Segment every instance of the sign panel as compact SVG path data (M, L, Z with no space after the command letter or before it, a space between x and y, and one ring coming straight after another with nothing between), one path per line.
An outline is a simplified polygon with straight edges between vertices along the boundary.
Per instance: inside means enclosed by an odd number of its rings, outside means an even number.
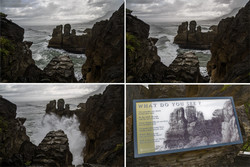
M149 99L133 100L133 107L134 148L135 158L139 157L186 151L214 147L243 143L241 132L234 104L232 97L202 97L198 98L186 98L164 99Z

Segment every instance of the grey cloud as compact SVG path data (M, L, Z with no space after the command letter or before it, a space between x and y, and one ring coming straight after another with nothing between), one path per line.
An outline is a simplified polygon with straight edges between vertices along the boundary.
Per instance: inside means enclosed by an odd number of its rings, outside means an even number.
M38 23L43 24L45 22L49 24L65 24L64 20L71 21L68 23L77 23L88 22L96 19L103 16L110 11L114 11L118 9L123 2L123 0L91 0L87 1L83 0L52 0L54 1L46 0L1 0L1 11L7 14L9 18L21 25L26 24Z
M135 15L142 19L146 21L164 21L162 22L169 21L180 21L192 19L198 19L202 20L211 19L222 16L229 13L236 8L242 7L246 4L248 0L208 0L204 1L198 0L154 0L127 0L127 8L131 9Z

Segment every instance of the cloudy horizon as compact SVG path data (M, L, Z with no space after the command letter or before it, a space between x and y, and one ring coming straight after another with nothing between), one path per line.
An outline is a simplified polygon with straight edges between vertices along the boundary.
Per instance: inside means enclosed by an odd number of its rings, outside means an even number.
M3 85L0 85L0 95L4 98L12 102L12 103L19 102L23 102L42 101L51 100L63 98L64 99L77 98L82 97L87 95L91 95L94 93L102 93L106 87L106 85L88 85L70 84L70 85L52 84L26 85L20 84L8 84Z
M9 19L18 24L23 25L52 25L63 24L70 23L68 24L81 23L86 23L97 19L110 14L119 9L123 2L123 0L62 0L28 0L0 0L1 12L7 14Z
M204 1L198 0L135 0L137 1L131 0L127 0L127 8L133 11L133 15L135 15L139 18L147 22L175 22L195 20L199 21L200 20L210 20L218 18L233 12L233 13L237 12L240 8L245 6L248 0L208 0Z

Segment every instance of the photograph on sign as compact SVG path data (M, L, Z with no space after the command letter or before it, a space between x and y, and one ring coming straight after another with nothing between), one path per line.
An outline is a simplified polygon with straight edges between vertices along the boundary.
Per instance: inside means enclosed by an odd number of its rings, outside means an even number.
M236 113L232 97L224 97L222 98L193 98L171 99L154 99L134 100L134 139L135 143L134 147L135 151L135 157L149 156L161 154L178 152L219 146L242 143L242 138Z

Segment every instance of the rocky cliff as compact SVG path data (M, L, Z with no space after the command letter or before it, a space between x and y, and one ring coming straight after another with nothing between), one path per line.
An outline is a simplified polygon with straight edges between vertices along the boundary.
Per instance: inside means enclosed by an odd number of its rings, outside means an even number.
M233 96L236 107L237 114L239 119L242 134L245 143L250 139L250 116L248 112L250 100L249 90L249 86L214 86L216 85L208 86L195 86L197 85L189 86L176 86L165 85L153 86L149 85L147 90L144 86L127 86L127 106L127 120L126 118L127 126L127 142L127 166L164 166L210 166L214 167L221 166L239 166L236 162L238 152L242 149L242 145L236 145L221 147L177 153L139 158L134 158L133 135L133 127L132 104L133 99L165 98L188 97L205 97L228 96ZM187 110L190 112L188 118L186 116L187 124L187 132L198 135L198 130L199 126L194 126L194 120L203 121L203 115L191 107ZM230 117L231 113L227 112L230 106L226 104L224 106L224 112L221 110L214 111L214 115L218 117L224 113L221 117L224 122L233 122ZM206 128L212 127L216 121L214 120L211 124L205 123ZM227 133L219 135L218 137L226 139ZM221 132L228 132L228 130L223 130L223 124L221 127ZM249 166L249 162L247 162L243 165ZM185 127L185 123L184 121L183 127ZM193 116L196 112L196 117ZM195 138L191 140L196 140Z
M124 76L124 17L124 5L122 5L118 11L114 12L110 19L103 21L95 23L92 29L92 35L88 42L88 46L86 49L86 55L87 59L85 63L82 68L83 79L87 82L123 82Z
M32 42L23 41L24 35L24 29L19 26L6 18L7 16L1 13L1 22L0 41L1 47L0 52L1 56L0 77L0 82L61 82L77 82L74 75L74 71L72 62L68 56L62 56L53 58L44 70L39 69L35 64L35 62L32 58L32 53L30 49L29 49L32 44Z
M239 10L238 14L234 17L228 18L221 20L218 26L218 33L211 48L212 57L211 58L207 65L208 72L211 77L211 82L242 82L249 83L250 81L249 70L250 72L250 50L249 52L250 44L250 35L249 31L250 23L249 14L250 6L250 2L248 2L245 7Z
M217 27L215 26L211 26L209 29L212 31L205 32L201 32L201 26L196 27L197 25L196 21L192 20L189 25L189 30L188 27L188 22L182 22L182 23L178 28L177 34L174 39L174 43L178 44L180 48L193 49L210 49L211 46L217 33Z
M76 53L85 53L86 48L88 43L88 41L91 36L91 31L87 31L89 32L85 35L76 35L76 30L74 29L73 28L71 32L71 25L69 24L65 24L63 30L63 26L62 25L56 26L57 27L53 29L52 37L49 41L48 47L63 49L69 52ZM64 34L62 31L64 30Z
M0 37L1 51L0 49L1 57L1 68L0 81L3 82L15 82L23 79L25 71L30 65L34 65L36 63L35 62L32 58L32 54L30 49L29 49L32 44L32 42L25 42L23 41L24 29L19 26L6 18L7 16L1 13L1 26Z
M80 130L86 134L86 146L83 151L84 155L84 163L98 164L112 166L123 166L124 150L123 138L124 130L123 132L124 126L123 122L124 114L124 100L123 96L124 92L124 87L111 85L107 87L103 94L91 96L86 103L86 110L84 114L79 118L80 124Z
M69 150L68 139L63 131L59 131L55 132L53 131L48 133L41 143L37 146L31 143L29 138L26 134L26 129L23 125L25 118L16 118L16 105L1 97L0 98L0 166L18 166L22 167L29 166L52 166L63 167L72 165L72 155Z
M149 83L164 82L208 82L208 79L201 76L199 68L199 62L197 56L193 53L189 53L179 54L173 62L169 67L165 66L161 61L159 56L157 54L157 48L155 44L158 40L154 38L149 38L149 25L145 23L141 20L131 14L131 12L127 12L126 18L127 20L127 32L126 36L127 42L126 48L127 54L127 82L145 82Z

